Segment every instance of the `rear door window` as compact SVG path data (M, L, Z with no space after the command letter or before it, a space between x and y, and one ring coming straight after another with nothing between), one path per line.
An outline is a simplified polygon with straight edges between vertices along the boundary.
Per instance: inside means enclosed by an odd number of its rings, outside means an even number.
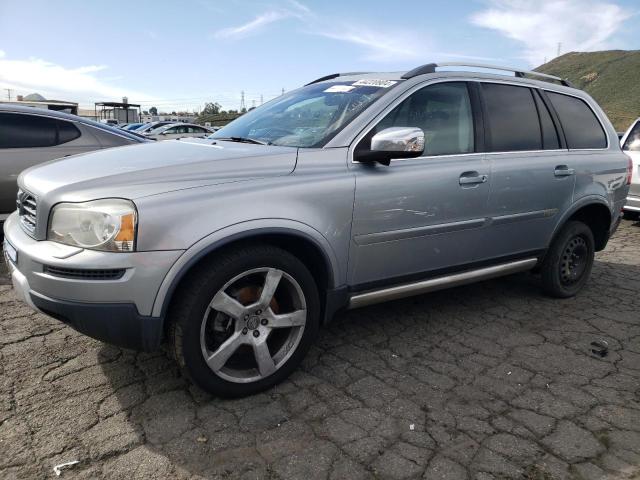
M602 149L607 147L607 137L600 123L595 114L585 101L579 98L553 92L547 91L547 95L557 113L563 128L569 149Z
M640 151L640 121L638 121L633 128L629 134L623 146L623 150L628 151Z
M483 83L482 88L488 122L488 137L490 151L497 152L520 151L542 150L542 135L538 113L533 94L530 88L503 84Z
M24 114L4 113L0 113L0 148L27 148L48 147L56 145L57 139L57 120L41 116Z

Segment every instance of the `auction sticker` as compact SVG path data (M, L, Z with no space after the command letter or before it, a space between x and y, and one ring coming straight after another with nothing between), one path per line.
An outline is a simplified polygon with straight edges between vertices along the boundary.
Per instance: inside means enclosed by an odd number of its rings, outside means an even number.
M388 88L396 84L397 81L377 79L361 79L352 84L354 86L365 86L383 88Z
M323 91L326 93L346 93L351 91L356 88L354 86L346 85L334 85Z

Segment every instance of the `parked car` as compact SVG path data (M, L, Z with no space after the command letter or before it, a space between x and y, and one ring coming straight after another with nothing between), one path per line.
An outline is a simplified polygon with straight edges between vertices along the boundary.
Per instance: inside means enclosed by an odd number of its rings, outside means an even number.
M185 138L194 137L199 138L203 138L215 132L210 128L198 125L185 123L173 123L175 124L166 125L143 133L147 138L151 138L157 140L163 140Z
M276 384L296 369L322 326L335 312L522 271L538 271L544 291L557 298L575 296L589 279L595 252L603 249L616 229L629 187L629 159L623 154L611 123L593 99L564 80L532 72L517 72L512 76L464 71L439 71L442 65L428 64L405 73L329 75L281 96L245 114L208 138L138 145L59 161L25 171L19 179L18 211L5 222L5 251L17 292L26 303L88 335L127 348L154 350L164 341L185 373L206 391L225 396L248 395Z
M54 159L96 150L147 141L141 137L129 134L118 129L73 115L55 111L30 107L0 104L0 222L5 220L8 215L16 209L17 178L20 172L32 166Z
M98 122L100 123L117 127L121 124L120 123L117 119L102 119Z
M632 160L632 176L630 189L624 209L625 215L631 218L636 219L640 217L640 118L638 118L629 128L621 140L621 145L623 150Z
M125 126L121 126L122 129L129 131L133 131L137 130L143 126L145 125L145 123L139 122L137 123L130 123Z
M169 121L157 121L155 122L150 122L145 124L136 130L136 133L141 134L143 134L153 129L159 128L163 126L172 124L175 122Z

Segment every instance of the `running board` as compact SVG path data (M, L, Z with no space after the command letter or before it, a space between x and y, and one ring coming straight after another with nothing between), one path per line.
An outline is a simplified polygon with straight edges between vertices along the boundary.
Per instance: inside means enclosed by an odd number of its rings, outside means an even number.
M466 284L532 269L538 262L538 258L529 258L474 270L463 272L411 283L366 292L351 296L348 308L353 309L373 304L431 292L447 288Z

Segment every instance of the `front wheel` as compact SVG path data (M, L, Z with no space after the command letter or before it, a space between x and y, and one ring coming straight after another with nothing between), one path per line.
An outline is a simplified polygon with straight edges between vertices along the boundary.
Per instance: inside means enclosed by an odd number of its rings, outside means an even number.
M300 363L316 336L319 324L319 296L313 277L303 263L290 253L273 246L254 246L225 252L196 270L182 289L170 314L170 346L180 366L195 383L208 392L221 396L230 397L249 395L270 387L286 378Z
M564 226L554 240L546 254L541 268L542 286L546 293L557 298L567 298L576 295L588 280L593 265L595 253L595 244L593 234L590 228L580 221L571 221Z

